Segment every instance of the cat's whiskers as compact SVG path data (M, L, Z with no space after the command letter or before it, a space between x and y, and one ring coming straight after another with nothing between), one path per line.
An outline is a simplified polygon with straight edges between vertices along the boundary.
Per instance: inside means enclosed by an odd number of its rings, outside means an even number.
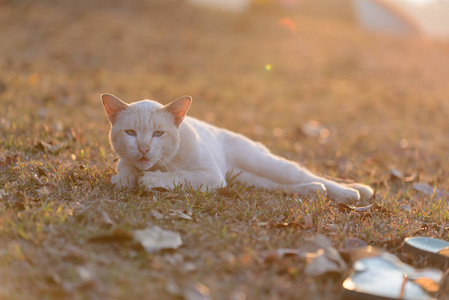
M177 169L184 169L184 168L187 164L187 159L184 157L174 156L170 161L168 160L164 157L162 157L162 159L176 170Z
M175 170L176 168L176 167L172 162L168 160L165 157L161 157L159 161L157 161L161 164L162 164L166 171L170 171L171 169Z

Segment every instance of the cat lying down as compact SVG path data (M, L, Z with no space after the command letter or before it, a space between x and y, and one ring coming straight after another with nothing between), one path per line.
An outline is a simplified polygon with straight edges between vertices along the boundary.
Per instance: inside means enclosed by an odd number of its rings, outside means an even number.
M351 203L363 199L370 199L374 193L372 188L363 184L342 184L316 175L296 163L272 154L265 146L239 134L220 128L186 115L192 100L189 96L182 97L166 105L150 100L144 100L128 104L109 94L102 94L101 99L111 125L110 140L113 149L120 158L117 168L118 174L112 177L112 183L119 188L131 187L137 184L149 190L158 187L171 189L176 186L188 184L195 188L212 189L226 186L226 173L239 174L236 180L248 185L271 190L280 189L298 194L303 197L321 195L326 196L340 202Z

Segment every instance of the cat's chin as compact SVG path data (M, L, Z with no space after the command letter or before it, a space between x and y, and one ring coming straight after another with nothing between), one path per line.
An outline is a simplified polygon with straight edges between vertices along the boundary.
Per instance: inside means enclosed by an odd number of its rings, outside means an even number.
M143 158L136 160L134 163L137 168L141 171L145 171L150 169L153 165L153 163L150 159L146 158Z

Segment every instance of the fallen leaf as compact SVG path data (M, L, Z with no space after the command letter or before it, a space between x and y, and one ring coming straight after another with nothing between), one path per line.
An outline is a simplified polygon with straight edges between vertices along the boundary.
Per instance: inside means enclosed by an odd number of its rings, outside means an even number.
M193 221L193 218L189 215L185 213L180 210L171 209L172 212L169 215L169 217L182 219L187 220Z
M185 300L206 300L211 299L211 293L208 287L201 283L198 282L193 285L190 285L184 288L183 295L183 296Z
M78 288L89 288L97 285L97 281L93 271L92 268L91 268L84 266L77 266L75 269L79 276L81 280L81 284L76 287Z
M385 208L381 206L376 203L371 204L367 206L359 207L339 202L338 202L333 206L337 206L340 211L343 212L353 212L363 217L368 217L370 216L372 212L380 212L384 213L389 214L389 211Z
M304 271L306 275L310 276L315 277L323 275L327 273L339 273L343 272L344 268L344 262L343 265L338 261L335 260L328 256L328 255L324 249L320 249L313 253L309 253L307 256L307 264Z
M182 292L183 292L181 287L173 281L169 279L166 283L165 286L166 291L173 296L180 297L182 296Z
M291 256L296 257L305 258L307 253L299 249L287 249L279 248L281 249L276 249L271 251L263 252L262 252L260 256L263 262L268 263L270 263L287 256Z
M100 211L102 216L103 223L107 225L110 225L111 226L115 224L113 221L105 211L101 209Z
M355 252L367 247L368 246L366 242L360 239L355 238L351 238L344 241L340 249L339 248L339 252L343 258L347 261L350 256Z
M164 230L157 226L153 226L142 230L136 230L133 232L134 240L140 243L144 247L147 252L154 252L165 249L176 249L180 247L183 243L180 234L176 232Z
M402 172L396 169L391 169L390 172L390 176L393 180L394 179L402 180L403 178Z
M43 152L51 153L52 154L56 154L63 149L68 147L68 144L64 142L57 144L54 145L46 142L44 141L40 141L33 147L37 150Z
M305 273L310 276L314 277L323 275L327 273L339 273L343 272L347 268L345 263L336 249L332 247L331 241L326 237L322 235L318 235L306 242L300 249L301 250L307 252L306 256L307 264L305 269Z
M396 169L391 169L390 172L390 176L393 180L394 179L406 182L411 182L415 181L417 177L417 173L413 173L409 175L405 175L400 171Z
M8 170L12 167L14 167L18 160L18 156L6 156L5 161L0 161L0 174L5 172Z
M187 262L183 264L181 268L183 270L181 271L188 272L192 272L197 270L198 269L196 265L193 263L191 262Z
M396 256L382 249L371 247L366 247L365 249L361 249L359 254L355 255L352 261L352 268L347 279L343 282L343 286L352 290L359 290L355 287L366 287L370 285L378 288L369 290L379 296L386 294L378 294L373 291L386 291L392 286L392 282L402 283L402 291L411 296L400 297L398 298L429 299L435 299L426 292L434 293L439 291L441 282L443 277L443 271L435 269L416 269L409 265L404 263ZM417 285L414 286L406 283L410 280ZM396 295L401 291L399 286Z
M94 237L93 237L88 240L89 242L100 243L122 243L126 242L131 241L133 240L133 236L127 232L123 230L119 229L115 229L112 234L101 235Z
M155 219L162 219L164 216L157 210L152 210L149 214L149 216Z
M420 182L416 183L414 183L412 187L413 189L426 195L431 196L435 195L437 198L448 197L449 197L449 192L447 192L430 185L426 183Z

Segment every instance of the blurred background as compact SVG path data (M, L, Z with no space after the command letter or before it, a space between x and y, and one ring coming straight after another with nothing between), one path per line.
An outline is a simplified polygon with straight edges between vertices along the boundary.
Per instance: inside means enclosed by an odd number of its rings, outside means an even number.
M1 0L0 5L0 95L1 112L0 123L4 149L11 152L31 148L42 139L55 146L65 139L63 132L71 131L78 141L67 152L68 157L94 160L106 157L110 151L107 142L108 125L99 98L100 93L111 92L127 102L148 98L166 103L186 94L191 95L194 100L190 115L247 135L266 144L277 153L302 161L313 168L329 168L332 175L357 176L355 169L340 164L341 159L359 165L363 163L421 167L438 166L447 157L449 124L447 120L449 88L449 46L443 33L437 36L425 33L420 22L404 9L381 4L385 1L309 0L262 0L246 1L192 0L75 1L67 0Z

